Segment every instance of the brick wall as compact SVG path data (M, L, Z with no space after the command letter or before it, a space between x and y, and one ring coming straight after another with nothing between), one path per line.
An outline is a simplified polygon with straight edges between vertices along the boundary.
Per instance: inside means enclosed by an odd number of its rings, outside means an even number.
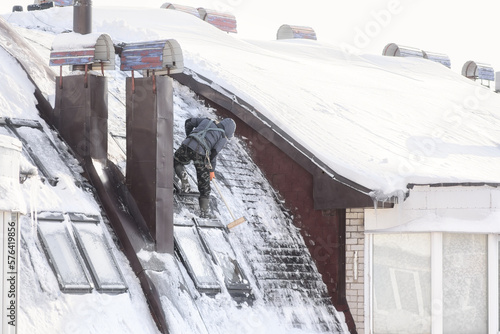
M346 210L346 298L354 320L358 334L364 334L364 245L364 209L351 208Z

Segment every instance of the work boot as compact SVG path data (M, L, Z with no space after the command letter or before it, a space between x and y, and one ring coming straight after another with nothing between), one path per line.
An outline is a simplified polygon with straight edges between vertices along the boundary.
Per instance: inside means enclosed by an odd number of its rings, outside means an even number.
M179 164L175 166L175 172L181 182L181 192L183 193L187 193L191 191L187 173L185 170L184 166L180 164Z
M201 197L199 199L200 213L200 217L203 218L214 218L210 211L210 206L209 204L210 200L209 198Z

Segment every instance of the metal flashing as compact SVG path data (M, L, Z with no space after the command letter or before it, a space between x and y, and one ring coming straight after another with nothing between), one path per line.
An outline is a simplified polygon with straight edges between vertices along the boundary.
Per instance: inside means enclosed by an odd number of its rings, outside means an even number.
M110 134L111 136L118 146L122 153L126 154L126 135L113 133L114 132L110 132Z
M98 223L99 221L99 216L97 215L91 215L80 213L70 212L69 214L68 212L69 219L73 222L83 222Z
M197 226L201 228L219 228L224 229L226 226L218 219L211 219L197 218L193 218L193 220L196 225Z
M156 248L158 252L174 254L173 225L173 170L172 166L173 156L173 79L164 75L143 78L126 78L126 94L127 98L126 109L126 186L147 227L150 234L156 242ZM135 94L134 89L141 89L141 94Z
M184 226L191 227L195 225L195 224L192 220L186 219L176 219L174 222L174 226Z
M116 166L109 160L104 164L97 160L92 160L84 166L92 182L101 201L103 207L115 232L119 239L124 252L128 259L131 267L138 278L154 319L159 328L162 333L168 333L168 325L162 305L160 294L154 283L148 275L147 271L140 259L137 254L142 250L154 250L155 246L150 236L145 228L145 223L139 218L140 214L132 215L135 213L124 210L123 203L125 193L129 194L123 182L124 177ZM134 199L128 196L132 202Z

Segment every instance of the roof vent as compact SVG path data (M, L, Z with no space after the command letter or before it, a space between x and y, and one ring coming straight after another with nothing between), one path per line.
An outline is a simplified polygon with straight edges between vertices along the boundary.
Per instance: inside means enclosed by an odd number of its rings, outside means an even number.
M110 36L106 34L92 33L84 35L72 32L57 35L53 42L50 57L50 66L58 66L69 65L73 67L79 65L88 65L90 69L115 70L115 55L114 46Z
M182 50L178 42L172 38L167 40L162 40L145 42L131 43L125 44L121 53L121 64L120 69L123 71L131 71L138 70L147 71L146 76L149 74L149 70L154 70L156 75L167 74L182 73L184 68L183 63L183 57Z
M201 19L222 30L226 32L237 33L237 25L235 16L229 13L218 12L214 10L209 9L205 9L200 7L198 10Z
M199 18L200 18L200 15L199 10L193 7L182 5L167 3L169 2L162 4L161 8L170 9L181 11L186 13L191 14Z
M424 55L424 58L432 61L437 62L449 68L451 68L451 61L449 57L445 54L438 53L426 51L423 51Z
M277 40L286 39L306 39L317 40L316 33L311 27L301 26L290 25L284 24L278 29L277 36Z
M383 54L384 56L403 57L415 57L427 59L432 61L437 62L451 69L451 62L449 57L445 54L427 51L416 48L405 46L400 45L393 43L389 43L384 47Z
M424 58L424 52L421 50L417 48L410 47L399 45L394 43L390 43L384 47L383 54L384 56L405 57L417 57Z
M487 80L487 84L489 87L489 82L495 80L494 71L490 64L481 63L473 61L467 61L462 68L462 75L470 79L475 80L480 79L482 84L483 80Z

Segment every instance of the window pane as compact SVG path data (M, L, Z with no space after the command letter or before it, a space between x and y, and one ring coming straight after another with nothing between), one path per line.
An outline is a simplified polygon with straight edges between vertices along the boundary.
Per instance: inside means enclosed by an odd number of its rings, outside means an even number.
M374 333L401 334L408 333L417 334L430 333L431 329L431 241L430 234L385 234L374 236L374 271L373 275L374 289Z
M487 235L463 234L443 234L443 317L444 333L465 334L487 333Z

